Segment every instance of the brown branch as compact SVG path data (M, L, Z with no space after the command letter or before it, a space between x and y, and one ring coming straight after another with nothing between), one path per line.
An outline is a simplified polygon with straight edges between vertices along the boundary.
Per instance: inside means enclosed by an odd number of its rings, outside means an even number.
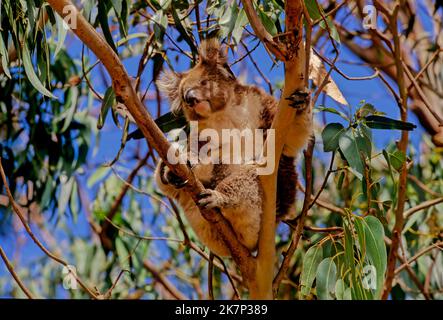
M238 300L242 299L241 298L240 294L233 280L232 274L229 271L223 259L216 255L213 256L216 258L217 258L223 267L224 271L224 272L228 278L234 292L234 298L236 298ZM241 282L240 280L239 282Z
M131 81L118 55L113 51L107 43L85 19L77 10L71 13L72 18L77 19L77 27L73 31L85 45L89 47L102 62L113 80L113 85L117 100L125 105L149 144L155 149L163 160L174 173L188 183L185 189L196 202L198 194L206 190L201 182L196 179L193 173L186 164L181 164L171 165L167 160L167 155L171 146L162 132L158 127L140 100L131 83ZM220 235L223 241L229 249L233 258L242 272L243 276L247 283L254 281L255 267L254 259L248 249L241 244L238 240L235 233L230 225L218 210L201 210L202 216L211 223L214 228ZM47 0L51 7L63 18L67 15L63 9L68 6L74 7L70 0Z
M339 227L326 227L322 228L318 227L304 226L304 230L308 231L324 233L338 232L342 232L343 230L343 228Z
M341 208L336 206L333 204L322 199L320 199L315 200L315 199L313 194L312 196L311 194L311 201L316 201L315 202L318 206L340 215L344 215L346 214L345 210ZM303 187L300 183L301 182L297 182L297 187L301 192L305 193L305 189Z
M387 299L392 288L392 284L394 279L396 256L401 239L401 235L404 224L404 218L403 214L407 195L406 196L408 169L406 163L404 163L400 171L397 204L395 211L395 221L392 233L392 242L388 258L384 288L381 299L385 300ZM404 70L402 62L402 55L400 39L397 28L398 13L400 6L400 2L397 1L391 14L388 16L389 20L389 26L393 36L394 48L394 56L397 73L397 82L401 100L400 108L401 120L406 122L408 109L407 104L407 90L404 75ZM409 135L408 131L402 131L401 138L399 144L399 150L405 154L407 154Z
M29 299L34 299L34 297L32 293L26 287L20 278L15 271L14 268L10 262L4 251L2 247L0 245L0 255L6 266L8 270L18 285Z
M149 271L158 282L176 299L179 300L188 300L186 296L173 285L160 271L152 262L146 260L143 263L144 268Z
M409 174L408 177L408 179L412 181L421 189L426 192L435 197L443 197L443 194L441 194L437 192L434 191L421 181L420 180L420 179L413 175Z
M430 200L423 202L416 206L407 210L403 213L404 218L407 219L411 217L415 213L428 208L436 205L443 202L443 197L441 198L439 198Z
M434 243L430 246L422 250L415 255L396 269L395 270L394 274L397 275L405 268L412 263L425 254L432 250L436 248L438 248L441 250L443 250L443 241L439 241L435 243Z

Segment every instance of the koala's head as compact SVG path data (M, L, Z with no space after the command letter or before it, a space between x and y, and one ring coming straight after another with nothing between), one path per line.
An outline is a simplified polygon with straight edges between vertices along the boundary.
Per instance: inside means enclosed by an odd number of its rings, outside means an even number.
M213 115L227 107L230 98L237 83L234 76L227 63L227 59L220 46L220 44L217 39L204 40L199 49L199 61L193 68L183 73L177 73L169 71L165 72L161 78L157 83L160 89L169 99L171 105L171 109L175 114L182 110L188 120L201 120L210 119Z

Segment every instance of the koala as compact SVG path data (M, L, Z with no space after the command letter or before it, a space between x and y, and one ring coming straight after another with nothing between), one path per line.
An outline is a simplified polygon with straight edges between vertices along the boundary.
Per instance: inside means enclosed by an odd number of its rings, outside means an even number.
M188 121L198 121L198 132L208 128L214 130L221 136L223 129L269 129L277 110L277 100L255 86L244 85L237 81L228 65L226 54L217 39L204 40L200 46L198 63L191 69L183 73L165 72L157 83L161 91L169 100L172 112L182 112ZM202 216L199 208L219 208L221 213L231 225L239 241L252 252L256 249L261 225L263 191L257 171L257 166L253 163L245 161L239 164L216 163L212 164L197 164L191 169L207 190L200 195L197 205L182 188L184 183L162 162L157 165L155 176L158 186L164 194L176 200L182 208L189 223L202 243L218 256L227 257L230 253L220 236ZM282 216L295 211L296 183L295 158L306 143L312 131L311 112L301 104L306 106L306 95L302 93L293 99L293 106L299 109L287 134L292 138L284 148L279 165L277 188L277 214Z

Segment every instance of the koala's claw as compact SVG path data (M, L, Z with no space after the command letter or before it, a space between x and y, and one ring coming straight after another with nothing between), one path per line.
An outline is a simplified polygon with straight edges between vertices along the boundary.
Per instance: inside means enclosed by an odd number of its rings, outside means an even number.
M299 111L301 111L305 110L307 105L309 94L308 92L303 91L299 91L297 90L288 97L286 97L286 100L288 100L292 103L288 104Z
M184 180L182 179L178 176L171 170L165 165L160 176L161 177L161 181L165 184L169 184L173 185L176 189L180 189L186 186L188 182L188 180Z
M223 204L223 195L218 192L218 191L208 189L197 195L198 202L197 200L197 205L202 209L206 209L221 208Z

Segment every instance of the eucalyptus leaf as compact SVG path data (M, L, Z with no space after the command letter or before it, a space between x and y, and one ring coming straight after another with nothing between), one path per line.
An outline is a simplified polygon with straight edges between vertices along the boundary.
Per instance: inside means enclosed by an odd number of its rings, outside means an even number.
M333 300L335 296L335 287L337 275L337 269L333 259L329 257L325 259L319 264L318 269L316 275L316 287L317 297L321 300Z
M33 64L31 60L31 56L29 50L29 49L26 44L23 47L21 54L22 54L23 65L28 79L34 87L37 90L44 95L48 97L53 99L57 99L49 90L45 88L45 86L41 83L39 78L36 74L34 70Z
M325 152L329 152L338 150L339 145L339 141L341 137L345 132L346 130L342 124L338 123L331 123L326 126L322 132L323 148Z
M323 251L322 247L318 245L314 245L308 250L304 256L303 261L303 266L302 271L300 277L300 284L301 288L300 292L303 297L309 295L314 279L315 281L316 271L323 257Z

